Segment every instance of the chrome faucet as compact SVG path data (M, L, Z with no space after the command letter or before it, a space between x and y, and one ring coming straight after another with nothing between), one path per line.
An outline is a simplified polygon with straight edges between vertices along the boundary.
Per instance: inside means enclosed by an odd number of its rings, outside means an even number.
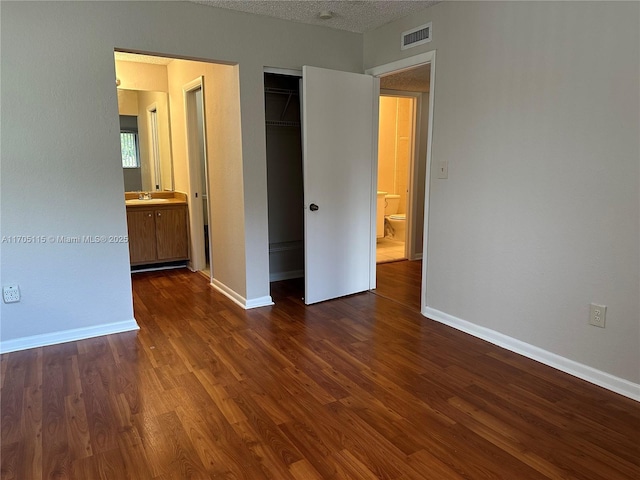
M152 198L150 192L139 192L139 196L138 199L141 200L151 200Z

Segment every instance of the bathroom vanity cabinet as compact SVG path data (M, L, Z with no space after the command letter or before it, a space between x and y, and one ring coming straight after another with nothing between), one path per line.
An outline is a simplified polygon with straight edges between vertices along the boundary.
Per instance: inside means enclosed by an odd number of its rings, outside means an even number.
M130 262L132 266L177 261L188 259L188 227L187 204L176 203L155 204L152 200L146 204L127 205L127 219L129 242Z

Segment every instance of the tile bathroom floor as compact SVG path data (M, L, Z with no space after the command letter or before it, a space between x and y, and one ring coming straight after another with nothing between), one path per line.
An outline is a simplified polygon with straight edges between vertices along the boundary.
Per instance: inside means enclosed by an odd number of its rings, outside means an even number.
M381 263L405 259L405 243L402 241L396 240L389 237L385 237L377 239L376 256L376 262Z

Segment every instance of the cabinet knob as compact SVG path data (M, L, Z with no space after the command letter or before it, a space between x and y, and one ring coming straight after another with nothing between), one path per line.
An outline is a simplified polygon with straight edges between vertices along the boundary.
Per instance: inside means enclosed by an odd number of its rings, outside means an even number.
M159 213L158 211L157 216L160 217L161 215L160 211Z
M150 213L146 214L149 216L147 217L152 217L152 214Z

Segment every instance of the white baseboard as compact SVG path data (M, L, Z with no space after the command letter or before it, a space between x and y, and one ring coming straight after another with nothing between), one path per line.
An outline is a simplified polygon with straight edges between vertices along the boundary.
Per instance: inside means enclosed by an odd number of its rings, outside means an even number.
M6 353L40 347L80 340L111 334L139 330L139 327L135 319L125 321L117 322L90 327L79 328L19 338L0 342L0 353Z
M481 339L542 363L579 378L637 401L640 401L640 385L561 356L487 328L469 322L429 307L423 307L422 314L433 320L447 325Z
M249 309L273 305L274 305L271 296L266 296L248 300L218 280L214 278L211 283L212 287L224 295L238 305L244 309Z
M304 270L293 270L295 271L278 272L270 273L270 282L286 280L297 278L301 278L304 277Z
M265 296L246 300L245 309L251 309L261 307L274 305L274 303L271 296Z

